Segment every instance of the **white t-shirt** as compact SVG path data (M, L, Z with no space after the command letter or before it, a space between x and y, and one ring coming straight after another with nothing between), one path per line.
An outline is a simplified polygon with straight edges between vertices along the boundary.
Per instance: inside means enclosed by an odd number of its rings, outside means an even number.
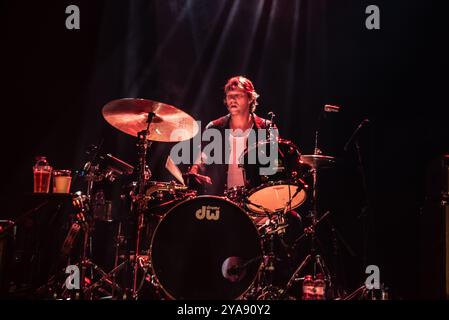
M243 173L243 168L239 168L239 159L245 149L247 139L251 130L250 128L244 132L241 130L235 130L235 132L231 131L229 138L230 152L228 162L227 188L231 188L245 185ZM241 135L235 136L232 134L239 134Z

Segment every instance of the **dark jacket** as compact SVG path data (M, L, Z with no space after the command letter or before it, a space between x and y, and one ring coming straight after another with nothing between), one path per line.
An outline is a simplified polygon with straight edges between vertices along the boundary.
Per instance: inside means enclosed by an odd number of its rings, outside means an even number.
M202 190L198 192L204 194L223 195L226 189L228 164L226 162L225 156L230 150L226 151L224 149L226 145L225 143L229 138L229 130L227 133L225 129L230 129L229 122L230 124L230 114L227 115L212 121L206 126L205 130L213 128L220 131L221 135L225 140L222 141L222 159L221 164L204 164L200 165L199 172L201 174L209 176L212 180L213 184L204 186ZM258 137L257 129L268 129L271 123L270 121L262 118L253 113L254 129L256 133L257 139L265 139L268 137ZM248 174L245 174L245 180L247 185L255 182L250 180ZM255 171L244 165L245 172ZM209 143L204 141L201 150L204 150L204 147ZM247 150L248 146L247 144L245 150Z

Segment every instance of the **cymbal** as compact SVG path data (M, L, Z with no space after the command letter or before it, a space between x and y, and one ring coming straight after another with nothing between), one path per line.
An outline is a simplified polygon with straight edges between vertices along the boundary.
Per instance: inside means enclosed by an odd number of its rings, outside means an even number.
M137 137L138 133L146 129L147 125L148 113L153 112L155 115L150 125L147 140L166 142L177 142L190 139L198 133L199 129L197 122L189 115L183 111L173 106L159 102L144 99L134 98L125 98L123 99L113 100L105 105L102 110L103 116L107 122L117 129L130 135Z
M300 161L308 165L314 169L319 168L329 168L333 166L336 162L336 158L331 156L323 155L319 155L314 154L310 155L301 155L300 159L302 160Z

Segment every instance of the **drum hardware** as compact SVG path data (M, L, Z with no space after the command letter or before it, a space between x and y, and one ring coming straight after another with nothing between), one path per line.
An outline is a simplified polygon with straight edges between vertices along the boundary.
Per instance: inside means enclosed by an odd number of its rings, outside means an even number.
M285 220L284 211L271 212L267 211L265 217L267 218L263 224L258 228L261 238L263 239L273 234L283 234L288 225Z
M320 170L332 168L338 160L334 157L321 154L314 154L312 155L301 155L301 161L310 167L309 173L311 174L313 187L311 201L312 208L306 217L309 218L310 226L306 227L303 234L294 241L293 248L297 247L300 242L306 237L310 237L310 252L295 271L286 286L285 293L289 290L294 282L303 280L303 278L298 278L298 276L304 269L307 265L313 262L313 275L317 274L317 266L320 272L325 276L324 280L328 283L327 287L334 297L342 296L335 284L334 286L336 273L332 274L327 267L323 258L318 252L316 246L316 227L326 218L331 228L333 254L334 258L338 259L339 252L338 245L338 237L351 255L355 257L355 254L329 219L330 211L325 212L322 216L319 217L317 208L319 188L318 187L318 174ZM335 261L335 266L339 265Z
M294 194L291 197L291 191L289 187L289 201L285 204L283 213L284 215L288 213L288 212L292 212L293 208L292 207L292 201L295 199L296 195L302 191L300 188L297 188ZM308 187L306 184L303 184L305 189L306 189L307 191ZM298 215L296 216L300 219L302 218Z
M312 219L312 224L308 227L304 229L304 233L298 238L294 242L293 247L296 247L302 239L306 237L310 237L310 252L295 271L286 286L285 292L287 292L295 281L301 280L303 279L297 277L304 268L312 261L314 261L314 266L313 268L315 277L316 271L316 266L318 266L321 273L325 275L325 281L327 281L329 285L328 286L330 289L332 282L331 275L325 264L325 263L321 256L317 254L316 241L316 233L315 235L317 225L326 218L331 213L328 211L322 215L318 221L314 217L308 216Z
M138 273L141 268L146 274L151 265L143 262L141 248L142 234L145 227L145 215L149 211L148 200L154 199L154 194L159 195L163 192L175 193L179 190L187 190L175 184L154 185L147 189L148 184L152 175L147 165L147 152L150 145L153 141L166 142L178 142L190 139L198 133L199 127L195 120L186 113L173 106L151 100L131 98L127 98L112 101L105 105L102 110L105 120L118 130L137 137L138 156L136 192L131 194L132 206L137 218L137 224L135 250L135 260L130 259L133 266L133 282L131 291L132 299L137 299L145 277L138 285ZM154 238L151 230L149 237Z
M73 218L72 224L61 249L61 257L69 262L71 258L73 248L79 234L82 233L81 246L78 263L80 271L80 292L85 299L93 299L95 292L111 295L104 285L109 285L112 289L112 297L118 291L123 291L116 283L115 278L117 263L117 251L113 272L107 273L92 260L93 234L95 221L113 221L111 214L111 202L104 199L104 195L101 191L93 194L93 188L95 184L104 181L114 182L117 177L130 174L133 168L132 166L110 154L100 154L100 148L92 144L86 154L90 157L84 165L82 170L77 171L77 176L83 178L87 185L85 195L80 190L72 195L72 202L73 206L77 211ZM48 282L46 286L48 288L55 285L55 280L58 276L54 275ZM97 274L101 277L93 286L92 281L95 280ZM120 239L116 238L116 246L119 246ZM119 227L119 238L121 226L121 221ZM62 294L67 294L65 289ZM46 288L40 288L41 291Z
M286 294L289 290L294 282L303 281L305 277L298 278L297 276L304 270L307 265L313 261L313 278L319 273L324 274L324 280L330 288L332 285L330 272L325 263L323 258L318 254L311 253L307 255L305 259L303 260L299 266L294 272L292 276L287 283L286 287L282 290L282 294ZM317 271L317 265L319 270Z
M89 203L90 199L89 195L84 195L80 192L76 192L74 198L72 202L75 208L78 209L78 213L75 216L75 220L73 224L71 229L77 225L81 226L83 233L82 247L81 251L80 270L80 284L84 294L88 284L86 280L87 269L90 267L90 279L93 279L94 273L94 269L99 270L98 266L88 259L88 257L92 257L92 233L93 225L88 222L87 218L87 214L90 210ZM70 237L70 230L66 239ZM90 296L86 295L86 299ZM69 252L67 252L68 257ZM74 238L72 242L75 240ZM70 245L70 249L72 248Z
M282 290L273 284L273 280L275 272L275 263L278 259L274 247L274 240L278 239L286 251L288 259L292 257L288 246L284 241L283 236L288 226L285 220L285 215L289 211L289 203L283 210L273 211L260 205L252 203L247 197L247 193L245 187L234 187L226 191L226 196L239 203L241 207L245 208L247 204L255 206L265 214L256 213L249 211L248 213L253 219L258 227L259 234L263 244L264 250L264 254L261 258L262 264L257 282L251 289L246 296L247 299L267 300L273 300L281 298Z
M284 292L286 293L294 282L299 280L297 277L309 263L313 262L313 278L317 275L317 266L320 272L324 275L324 279L327 283L327 288L331 289L333 284L332 276L323 259L319 254L316 245L316 226L331 213L328 211L318 218L318 211L317 207L318 203L318 173L319 169L330 168L335 164L336 159L333 157L321 154L321 151L318 147L318 130L316 130L315 139L315 153L312 155L301 155L301 162L309 166L310 168L309 172L312 178L312 186L311 209L307 217L311 220L311 225L304 229L304 233L294 241L293 247L296 247L301 240L305 237L310 237L309 253L294 272L287 284Z
M108 188L108 184L113 183L117 178L133 174L134 167L122 160L108 153L106 154L100 153L100 147L92 144L86 152L89 157L81 170L76 171L77 173L76 177L83 178L87 185L86 192L86 196L90 205L90 210L94 220L111 222L117 218L112 216L113 210L112 205L112 201L106 200L104 187ZM99 188L95 189L94 187L96 183Z
M305 267L310 261L314 261L313 275L315 278L316 272L316 266L318 265L322 274L324 275L324 280L328 283L327 287L330 288L332 287L332 282L331 275L329 271L326 266L324 261L318 253L317 255L316 240L316 226L330 214L330 210L325 213L318 219L317 202L317 167L313 168L312 169L313 186L312 199L312 209L309 213L309 217L311 221L311 225L305 229L303 235L298 238L293 245L297 245L302 238L308 236L310 237L310 253L304 260L305 263L301 263L300 268L301 266ZM299 268L295 271L294 276L303 270Z
M96 289L104 294L108 293L103 286L100 287L101 284L106 284L110 286L115 290L123 291L118 285L117 285L113 276L115 272L106 273L106 272L91 260L92 254L92 232L94 225L94 219L93 214L89 205L89 197L78 191L73 199L73 205L79 211L76 215L76 223L81 225L84 234L81 256L80 281L82 293L86 299L92 299L94 290ZM94 273L98 273L101 279L94 283L89 283L95 279ZM88 269L91 277L87 278L87 271ZM86 281L90 278L89 282ZM89 218L89 212L91 215Z
M282 289L274 285L275 263L278 259L274 247L274 243L276 238L279 240L285 251L289 260L291 257L289 247L285 242L283 238L288 226L285 220L285 211L280 211L273 213L267 213L268 219L259 229L260 235L266 249L263 259L263 264L260 277L259 290L256 300L272 300L283 299L282 293Z
M58 270L62 263L65 267L58 271L50 277L46 283L37 289L36 293L44 295L50 293L56 298L96 299L95 293L99 293L105 295L111 295L104 286L100 286L100 284L106 284L121 290L114 281L105 271L92 261L92 231L94 223L88 197L80 192L77 192L72 195L72 204L75 210L76 210L71 219L71 226L60 249L60 256L57 265ZM80 289L73 292L68 289L65 283L67 277L66 270L66 266L71 265L75 262L79 270L79 279ZM79 250L74 255L73 250L81 233L81 245ZM93 288L92 284L97 274L101 277L98 283Z
M115 244L115 250L114 265L113 269L109 274L113 281L113 283L116 283L117 277L117 271L119 271L120 270L118 262L119 262L120 246L123 244L124 240L124 236L122 236L122 221L120 221L118 227L118 229ZM111 295L114 299L115 295L116 297L115 292L115 286L112 286L112 290ZM127 262L125 261L124 261L119 265L121 265Z
M85 164L82 170L78 171L78 175L84 178L87 184L86 193L85 195L80 192L74 193L73 204L79 211L76 217L83 225L84 236L81 254L81 267L82 291L87 299L91 298L95 290L103 294L115 298L116 292L124 292L116 283L116 273L122 269L122 264L118 265L119 249L120 245L123 241L121 233L122 225L122 221L119 221L117 236L114 242L115 252L113 271L107 273L91 260L93 255L92 249L93 247L93 233L95 222L102 221L111 222L115 220L112 216L112 202L106 200L102 190L98 190L94 194L94 185L103 181L114 182L118 177L131 174L134 168L127 163L109 154L100 154L100 147L92 145L86 153L91 157ZM89 281L94 281L96 273L102 278L94 283L89 283L85 282L87 272L90 276ZM106 285L110 287L112 291L107 291Z
M224 195L225 197L234 202L240 206L242 206L247 197L247 190L245 186L235 186L231 188L225 188Z
M360 300L365 300L368 295L370 291L366 286L365 284L363 285L352 292L342 299L343 300L354 300L358 298Z
M89 266L94 270L100 274L101 278L88 286L86 286L83 292L86 297L91 297L94 290L98 290L105 295L110 296L113 300L116 296L116 291L123 293L124 291L120 286L116 284L115 277L116 273L120 271L124 267L127 262L125 261L113 269L108 273L107 273L98 266L87 259L83 264ZM105 285L112 287L110 292L105 289Z
M91 148L95 151L86 152L86 154L94 154L92 159L86 162L81 171L77 171L78 176L84 177L86 181L90 181L90 190L93 182L99 182L103 180L107 180L113 182L119 177L125 175L129 175L133 173L134 167L122 160L115 157L109 153L107 154L99 154L99 147L92 145ZM89 187L87 193L90 194Z
M264 280L263 282L263 289L261 294L258 299L264 298L265 299L274 299L276 295L277 288L274 287L273 284L275 268L276 254L275 256L274 245L275 235L278 234L276 228L271 232L267 233L268 239L266 240L268 243L268 251L264 258L264 262L262 270L262 276Z
M258 214L260 214L260 212L263 212L262 216L268 216L277 212L269 208L266 208L261 205L251 202L252 201L248 199L250 198L246 198L243 200L246 205L259 209L257 211Z
M149 131L152 120L156 116L154 112L149 112L146 121L147 125L145 130L140 131L138 134L138 144L137 142L139 156L138 161L139 161L138 170L138 181L137 185L138 189L137 197L133 200L137 207L136 213L138 218L137 227L136 247L135 251L136 259L134 262L132 297L133 299L137 299L138 295L137 279L139 266L138 259L140 252L140 243L144 227L145 213L147 206L145 191L145 186L147 181L151 177L151 173L147 167L146 163L147 159L147 149L149 148L149 144L147 138L150 132Z
M364 284L360 287L355 290L351 293L340 299L338 300L389 300L390 298L389 292L389 288L384 285L386 284L382 283L379 289L370 289Z
M134 167L123 161L115 157L110 154L104 155L99 155L99 163L95 165L91 165L90 169L92 169L94 177L95 175L94 181L98 182L99 181L105 180L113 182L119 177L125 175L129 175L133 173Z

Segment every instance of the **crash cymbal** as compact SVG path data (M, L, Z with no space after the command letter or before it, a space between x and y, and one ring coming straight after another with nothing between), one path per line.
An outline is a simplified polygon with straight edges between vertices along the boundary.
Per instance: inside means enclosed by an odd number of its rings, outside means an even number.
M310 155L301 155L300 160L301 158L301 162L315 169L317 168L321 169L322 168L329 168L333 166L336 162L336 158L331 156L323 155L319 155L314 154Z
M152 121L149 130L148 140L164 142L177 142L190 139L198 133L199 128L196 120L183 111L173 106L158 102L144 99L132 98L125 98L112 101L108 103L103 107L102 112L103 116L108 123L119 130L130 135L137 137L138 133L146 129L147 125L148 113L153 112L155 116Z

